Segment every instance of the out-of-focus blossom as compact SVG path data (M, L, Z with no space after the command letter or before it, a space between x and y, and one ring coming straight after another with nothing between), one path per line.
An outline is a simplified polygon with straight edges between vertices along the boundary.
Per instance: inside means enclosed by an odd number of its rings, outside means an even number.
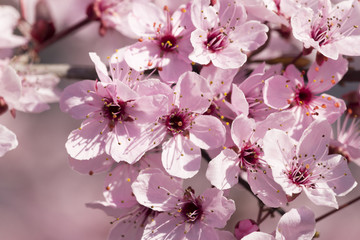
M357 44L360 40L360 30L359 26L360 14L360 3L356 0L341 1L333 6L330 0L320 0L316 10L304 7L298 10L296 14L291 17L291 25L293 29L293 33L295 38L304 43L304 48L314 48L323 55L334 60L338 59L339 55L344 54L342 55L356 56L360 55L360 46Z
M351 115L347 114L341 126L341 121L340 119L337 121L336 130L333 132L329 150L330 153L337 153L343 155L347 160L355 163L360 166L360 124L359 120L354 118L349 124L349 120L350 116Z
M223 228L235 210L235 205L233 200L229 200L223 196L223 192L214 188L205 190L202 195L196 196L193 189L189 187L183 190L181 181L177 179L164 174L161 170L155 169L146 169L141 172L136 180L132 185L133 192L138 202L143 205L157 211L161 211L150 224L146 225L142 239L154 240L169 239L200 240L211 239L218 240L219 238L216 228Z
M328 155L328 148L330 140L331 130L330 124L324 119L320 119L315 121L306 128L298 143L289 137L285 132L275 129L268 131L263 140L264 160L270 165L274 179L282 188L289 197L289 199L293 199L303 191L313 203L337 208L338 204L335 197L345 195L353 189L357 184L355 180L352 176L347 164L346 158L338 154ZM272 197L277 197L275 192Z
M4 61L0 60L0 92L1 108L0 113L4 113L5 112L9 109L13 114L14 116L14 110L17 105L22 93L21 79L20 78L17 74L15 70L8 64L8 61Z
M157 6L151 3L134 3L132 12L129 16L130 26L135 33L140 36L139 41L130 47L125 56L126 62L137 71L156 68L159 70L159 74L162 80L171 83L176 82L181 74L187 71L191 71L191 61L187 58L192 49L190 42L190 34L193 28L190 18L190 5L182 5L173 13L165 6L163 10Z
M7 152L17 147L18 143L16 136L16 135L4 126L0 124L0 157L1 157Z
M39 44L43 43L48 40L52 37L54 36L56 30L47 2L44 0L40 0L36 3L35 10L35 21L32 26L31 28L31 32L30 33L33 39Z
M259 226L251 219L246 219L238 222L235 227L234 234L237 240L243 239L243 237L253 232L258 231L259 231Z
M289 26L289 23L286 17L280 10L280 6L282 1L274 0L240 0L240 1L245 7L249 15L249 17L254 17L262 22L267 21L271 23L282 25ZM291 1L293 0L289 0L287 1Z
M10 6L3 5L1 6L0 7L0 33L1 31L0 40L0 50L15 48L24 44L28 41L23 37L13 34L14 30L16 27L20 18L20 16L18 12L14 7Z
M48 103L56 102L59 100L60 90L56 87L60 80L58 77L52 74L37 74L30 71L28 72L16 72L14 68L9 63L9 61L0 61L0 82L2 86L0 89L1 107L1 111L9 109L14 116L15 114L15 110L26 112L38 113L49 109Z
M288 212L283 215L279 221L276 229L275 236L266 233L260 232L254 232L241 239L244 240L303 240L310 240L314 238L315 232L315 216L313 212L309 208L305 207L301 207L296 209L292 209Z
M129 29L128 15L131 11L134 0L94 0L94 3L90 4L87 10L87 13L89 17L100 21L100 27L99 31L100 35L105 35L108 28L111 28L116 30L128 37L136 38L136 36L130 28Z
M50 109L49 103L59 102L60 90L56 87L60 81L58 77L52 74L39 74L28 72L30 73L23 73L19 72L18 75L21 80L22 91L21 89L21 96L16 103L14 108L19 111L36 113L44 111Z
M191 10L191 18L196 30L191 33L191 42L195 50L190 54L189 58L193 61L200 64L205 65L211 62L216 66L225 69L234 68L238 68L246 62L247 58L246 52L255 50L267 41L267 35L268 27L257 21L247 21L246 9L236 1L222 0L217 1L213 4L205 0L195 0L192 5Z
M360 115L360 86L356 91L352 91L342 96L342 97L346 103L347 109L348 114L349 114L353 117L359 117Z
M295 126L293 130L292 137L298 139L305 128L315 119L319 117L324 117L331 123L337 120L345 110L346 106L343 100L327 94L315 95L328 90L341 80L344 75L347 71L347 61L341 57L337 60L329 59L320 66L316 63L312 64L307 74L308 83L305 86L304 75L293 65L289 65L282 76L278 75L270 78L266 81L263 89L264 93L264 103L271 107L280 110L288 109L294 113L296 117Z

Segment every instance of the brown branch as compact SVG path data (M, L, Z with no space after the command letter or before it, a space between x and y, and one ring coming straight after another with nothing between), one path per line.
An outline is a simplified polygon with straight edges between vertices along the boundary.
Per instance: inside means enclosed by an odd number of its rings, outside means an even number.
M95 80L97 77L96 70L95 72L95 67L91 66L75 66L67 64L34 64L30 65L22 64L14 64L13 66L17 71L24 72L30 72L36 74L42 74L51 73L56 75L61 78L70 79L75 79L79 80L86 79L90 79Z
M360 200L360 196L358 196L358 197L342 205L337 209L335 209L315 219L316 222L318 222L327 217L331 215L348 206L349 206L359 200Z
M87 17L82 20L74 25L60 32L48 40L41 44L35 48L35 52L39 53L40 51L56 42L60 40L81 28L94 20L94 19Z

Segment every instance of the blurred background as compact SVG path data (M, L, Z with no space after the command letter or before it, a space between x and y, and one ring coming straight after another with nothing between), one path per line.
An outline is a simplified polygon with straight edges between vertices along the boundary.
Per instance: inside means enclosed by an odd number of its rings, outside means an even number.
M70 132L79 126L80 122L61 112L57 104L51 104L51 110L38 114L28 114L17 112L15 120L8 112L0 117L0 122L16 134L20 145L0 159L0 240L71 240L76 239L97 240L106 239L113 219L101 211L86 208L85 203L103 199L102 195L104 174L90 176L77 173L69 167L66 151L64 145ZM106 63L106 57L111 55L115 49L135 42L114 31L108 31L104 37L98 36L99 23L93 22L71 36L56 43L41 52L40 58L43 63L67 63L93 67L87 52L97 52L101 59ZM359 239L360 229L357 225L360 221L360 201L317 223L316 229L320 234L320 239ZM63 29L85 18L84 10L91 0L55 0L47 0L57 31ZM237 210L229 222L227 229L232 231L237 221L249 218L256 219L258 207L256 199L239 185L230 190L229 196L236 201ZM330 208L314 206L303 194L287 207L288 209L305 205L314 210L317 217L331 210ZM201 172L193 179L186 183L195 187L198 193L210 185L205 176L206 162L203 162ZM275 218L266 220L260 227L262 231L270 233L274 230L280 217L275 212ZM351 90L355 90L359 84L347 84L343 88L339 86L329 93L339 96ZM338 199L340 205L360 195L359 186L347 196ZM351 162L350 167L356 180L360 183L360 168ZM29 13L29 19L33 18L33 8L35 0L25 0ZM0 0L0 4L10 4L18 8L18 1ZM74 82L74 80L63 79L60 85L61 89Z

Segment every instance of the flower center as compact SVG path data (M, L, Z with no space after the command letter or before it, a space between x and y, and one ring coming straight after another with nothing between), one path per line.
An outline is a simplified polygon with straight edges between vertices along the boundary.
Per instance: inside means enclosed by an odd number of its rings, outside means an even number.
M313 95L311 91L307 88L303 87L296 92L295 101L297 105L308 105L311 101L313 97Z
M187 112L181 111L178 109L174 109L170 115L165 116L165 120L164 123L169 131L174 134L178 134L181 133L187 129L191 123L192 118L192 114Z
M241 149L239 157L240 161L240 168L244 168L246 169L251 166L251 167L255 167L259 162L260 158L263 154L262 150L259 146L252 144L247 144Z
M177 47L177 39L172 35L164 35L166 36L162 36L160 40L160 46L161 50L166 52L170 52L176 49Z
M185 218L187 222L192 222L192 223L199 219L201 219L203 212L202 206L200 198L195 198L194 191L191 187L188 187L185 191L184 196L184 200L186 201L183 205L181 209L181 213L184 218Z
M108 124L111 129L114 127L114 123L117 121L125 121L130 122L135 120L126 112L127 106L127 102L126 102L119 100L115 102L111 99L105 99L104 101L104 105L102 109L103 116L109 120L110 120L112 124Z
M309 185L310 181L310 177L312 176L312 173L308 171L310 167L309 164L306 164L306 166L295 166L291 169L293 170L288 171L288 178L295 184L299 186L300 185Z
M327 27L325 26L321 26L323 27L313 27L311 33L311 37L316 41L317 41L320 46L324 45L329 42L329 38L328 34L329 32Z
M224 32L223 29L220 28L209 32L208 33L206 42L204 42L206 48L212 52L215 52L220 51L226 47L229 43L227 36Z

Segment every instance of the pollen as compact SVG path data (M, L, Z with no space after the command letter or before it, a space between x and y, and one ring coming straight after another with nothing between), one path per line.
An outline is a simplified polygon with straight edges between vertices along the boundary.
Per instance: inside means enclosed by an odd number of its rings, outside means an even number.
M182 8L181 11L182 13L186 13L186 9L184 8Z
M341 107L340 106L340 103L338 102L337 102L333 105L337 108Z
M334 79L333 80L332 78L331 82L334 86L336 82Z
M129 178L126 179L128 183L129 182L132 180Z
M322 108L326 108L326 104L322 104L321 106Z
M308 169L310 168L309 164L306 164L305 168Z
M316 71L318 72L319 71L319 67L316 67L315 70Z

